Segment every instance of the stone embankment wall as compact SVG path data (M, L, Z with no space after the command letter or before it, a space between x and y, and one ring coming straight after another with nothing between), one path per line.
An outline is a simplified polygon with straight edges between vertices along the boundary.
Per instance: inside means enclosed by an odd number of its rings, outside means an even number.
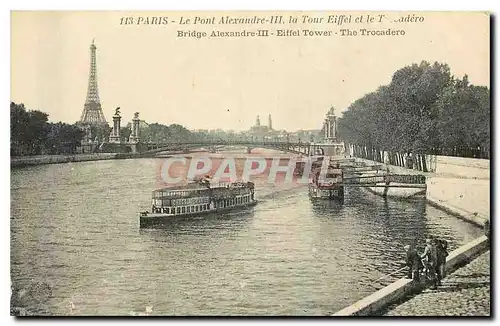
M85 154L63 155L44 155L36 156L14 157L11 158L11 168L16 167L20 167L36 165L51 164L65 163L74 162L95 161L102 160L125 159L137 158L154 157L154 155L147 153L94 153L92 154Z
M90 161L103 160L115 159L118 154L112 153L98 153L94 154L86 154L64 155L47 155L33 156L15 157L11 158L11 167L19 167L35 165L48 164L64 163L73 162Z

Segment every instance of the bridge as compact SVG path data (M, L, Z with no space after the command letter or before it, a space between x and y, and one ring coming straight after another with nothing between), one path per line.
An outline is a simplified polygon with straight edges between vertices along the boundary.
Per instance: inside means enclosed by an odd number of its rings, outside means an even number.
M218 148L228 146L245 146L249 154L253 148L263 148L276 150L295 154L306 155L311 155L315 154L324 155L336 155L344 152L344 147L343 143L336 143L336 137L331 136L325 137L325 143L317 144L312 142L303 142L299 137L298 141L292 140L287 136L285 139L276 137L272 139L265 137L260 138L254 137L249 138L221 139L205 139L174 141L170 140L156 141L145 141L139 136L140 129L139 125L140 121L138 117L139 113L136 112L132 121L132 129L128 140L123 141L120 136L120 126L121 116L117 107L113 120L113 127L110 136L109 141L104 141L100 144L92 140L89 133L86 137L86 139L82 144L82 152L100 152L133 154L140 154L141 157L148 156L155 156L159 153L164 152L189 152L197 148L203 148L208 151L215 152Z
M255 148L263 148L298 154L308 155L317 153L317 150L321 150L321 145L312 143L299 141L295 142L272 140L265 140L261 141L257 140L199 140L197 141L165 142L154 142L140 143L139 150L140 153L155 155L161 152L183 151L184 152L190 151L197 148L204 148L209 151L214 152L219 148L229 146L246 146L247 150L247 153L251 153L251 150Z

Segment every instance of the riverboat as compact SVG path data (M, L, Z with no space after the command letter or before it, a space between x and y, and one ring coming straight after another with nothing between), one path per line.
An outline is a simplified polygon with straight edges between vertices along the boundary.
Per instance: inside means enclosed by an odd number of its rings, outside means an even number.
M152 205L151 212L147 211L140 213L140 228L145 227L161 223L161 222L176 218L194 216L218 212L255 205L257 202L254 196L254 183L250 182L244 182L222 183L212 184L208 181L193 182L188 185L158 189L152 192Z
M327 168L326 177L324 180L321 176L321 167L314 168L312 178L310 179L308 187L309 197L313 199L319 199L338 200L343 201L344 197L343 172L338 163L334 165L331 165Z

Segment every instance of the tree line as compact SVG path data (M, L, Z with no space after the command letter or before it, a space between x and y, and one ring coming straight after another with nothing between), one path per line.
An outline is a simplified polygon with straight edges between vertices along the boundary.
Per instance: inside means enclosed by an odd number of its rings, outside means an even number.
M44 154L59 154L74 153L80 144L85 132L75 125L60 122L54 123L48 122L48 114L38 110L27 110L23 104L18 104L11 102L10 106L11 138L10 146L11 150L11 156L35 155Z
M73 154L78 152L86 133L85 129L77 123L69 124L60 122L54 123L48 121L48 114L39 110L28 110L23 104L10 103L11 141L11 156L58 154ZM139 138L144 142L176 142L210 140L220 140L235 139L237 134L232 131L217 130L191 131L179 124L166 125L157 123L148 124L141 121ZM112 128L107 124L90 127L90 140L99 143L108 141ZM131 122L120 128L120 137L122 142L127 142L131 134Z
M178 124L173 124L169 126L157 123L153 123L140 127L140 140L146 142L164 142L169 141L174 142L197 141L237 141L241 140L254 141L263 141L264 139L268 141L283 141L287 139L290 141L296 141L300 140L306 142L321 139L323 132L300 130L291 134L287 133L285 130L275 131L264 136L258 136L249 131L240 131L216 129L214 130L189 130ZM130 128L130 123L126 130L121 131L122 135L128 135Z
M54 123L48 121L48 114L39 110L28 110L24 104L17 104L11 101L10 108L11 142L11 156L37 155L54 154L73 154L78 152L86 133L84 128L78 125L78 123L70 124L60 122ZM172 141L193 140L202 136L196 135L181 125L173 124L169 126L154 123L144 126L140 131L140 137L144 140L158 141L167 140ZM99 143L104 142L109 140L109 136L112 129L108 124L97 126L92 126L90 129L91 140ZM122 142L127 142L131 132L131 126L130 125L120 128L120 136Z
M73 154L78 152L86 133L84 128L77 123L69 124L60 122L54 123L48 121L48 114L39 110L28 110L24 104L17 104L11 101L10 108L11 142L11 156L58 154ZM140 129L140 139L145 142L149 141L158 142L165 141L176 142L212 139L222 139L225 132L214 131L206 132L192 132L180 124L165 125L157 123L145 124ZM91 140L98 143L109 141L109 136L112 129L107 123L103 125L90 127ZM127 142L131 133L131 123L124 127L120 128L120 137L122 142Z
M440 155L485 158L490 158L490 91L487 87L471 85L466 74L461 78L452 77L448 64L436 63L432 64L423 60L420 64L412 64L395 72L389 85L382 86L352 103L338 120L338 132L341 139L354 147L355 155L381 162L385 159L396 165L403 165L403 157L411 157L416 169L426 171L426 155Z
M178 142L196 140L196 135L192 132L183 126L178 124L167 125L156 123L151 123L141 127L139 134L141 141L146 142Z

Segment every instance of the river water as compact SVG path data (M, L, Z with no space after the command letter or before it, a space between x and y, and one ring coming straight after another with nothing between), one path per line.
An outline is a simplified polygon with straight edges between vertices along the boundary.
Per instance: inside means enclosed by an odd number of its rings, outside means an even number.
M403 246L414 238L423 239L431 235L449 240L450 251L480 235L481 230L418 201L385 200L362 189L347 189L344 204L310 201L305 186L275 185L267 183L265 177L256 177L256 196L260 201L257 206L240 211L170 223L161 229L139 229L138 211L149 209L151 191L157 187L158 159L134 159L44 165L11 170L11 279L15 295L14 305L39 315L143 315L147 309L151 315L329 315L388 284L393 278L378 279L400 268L404 257ZM44 284L51 288L51 293L32 291L33 284Z

